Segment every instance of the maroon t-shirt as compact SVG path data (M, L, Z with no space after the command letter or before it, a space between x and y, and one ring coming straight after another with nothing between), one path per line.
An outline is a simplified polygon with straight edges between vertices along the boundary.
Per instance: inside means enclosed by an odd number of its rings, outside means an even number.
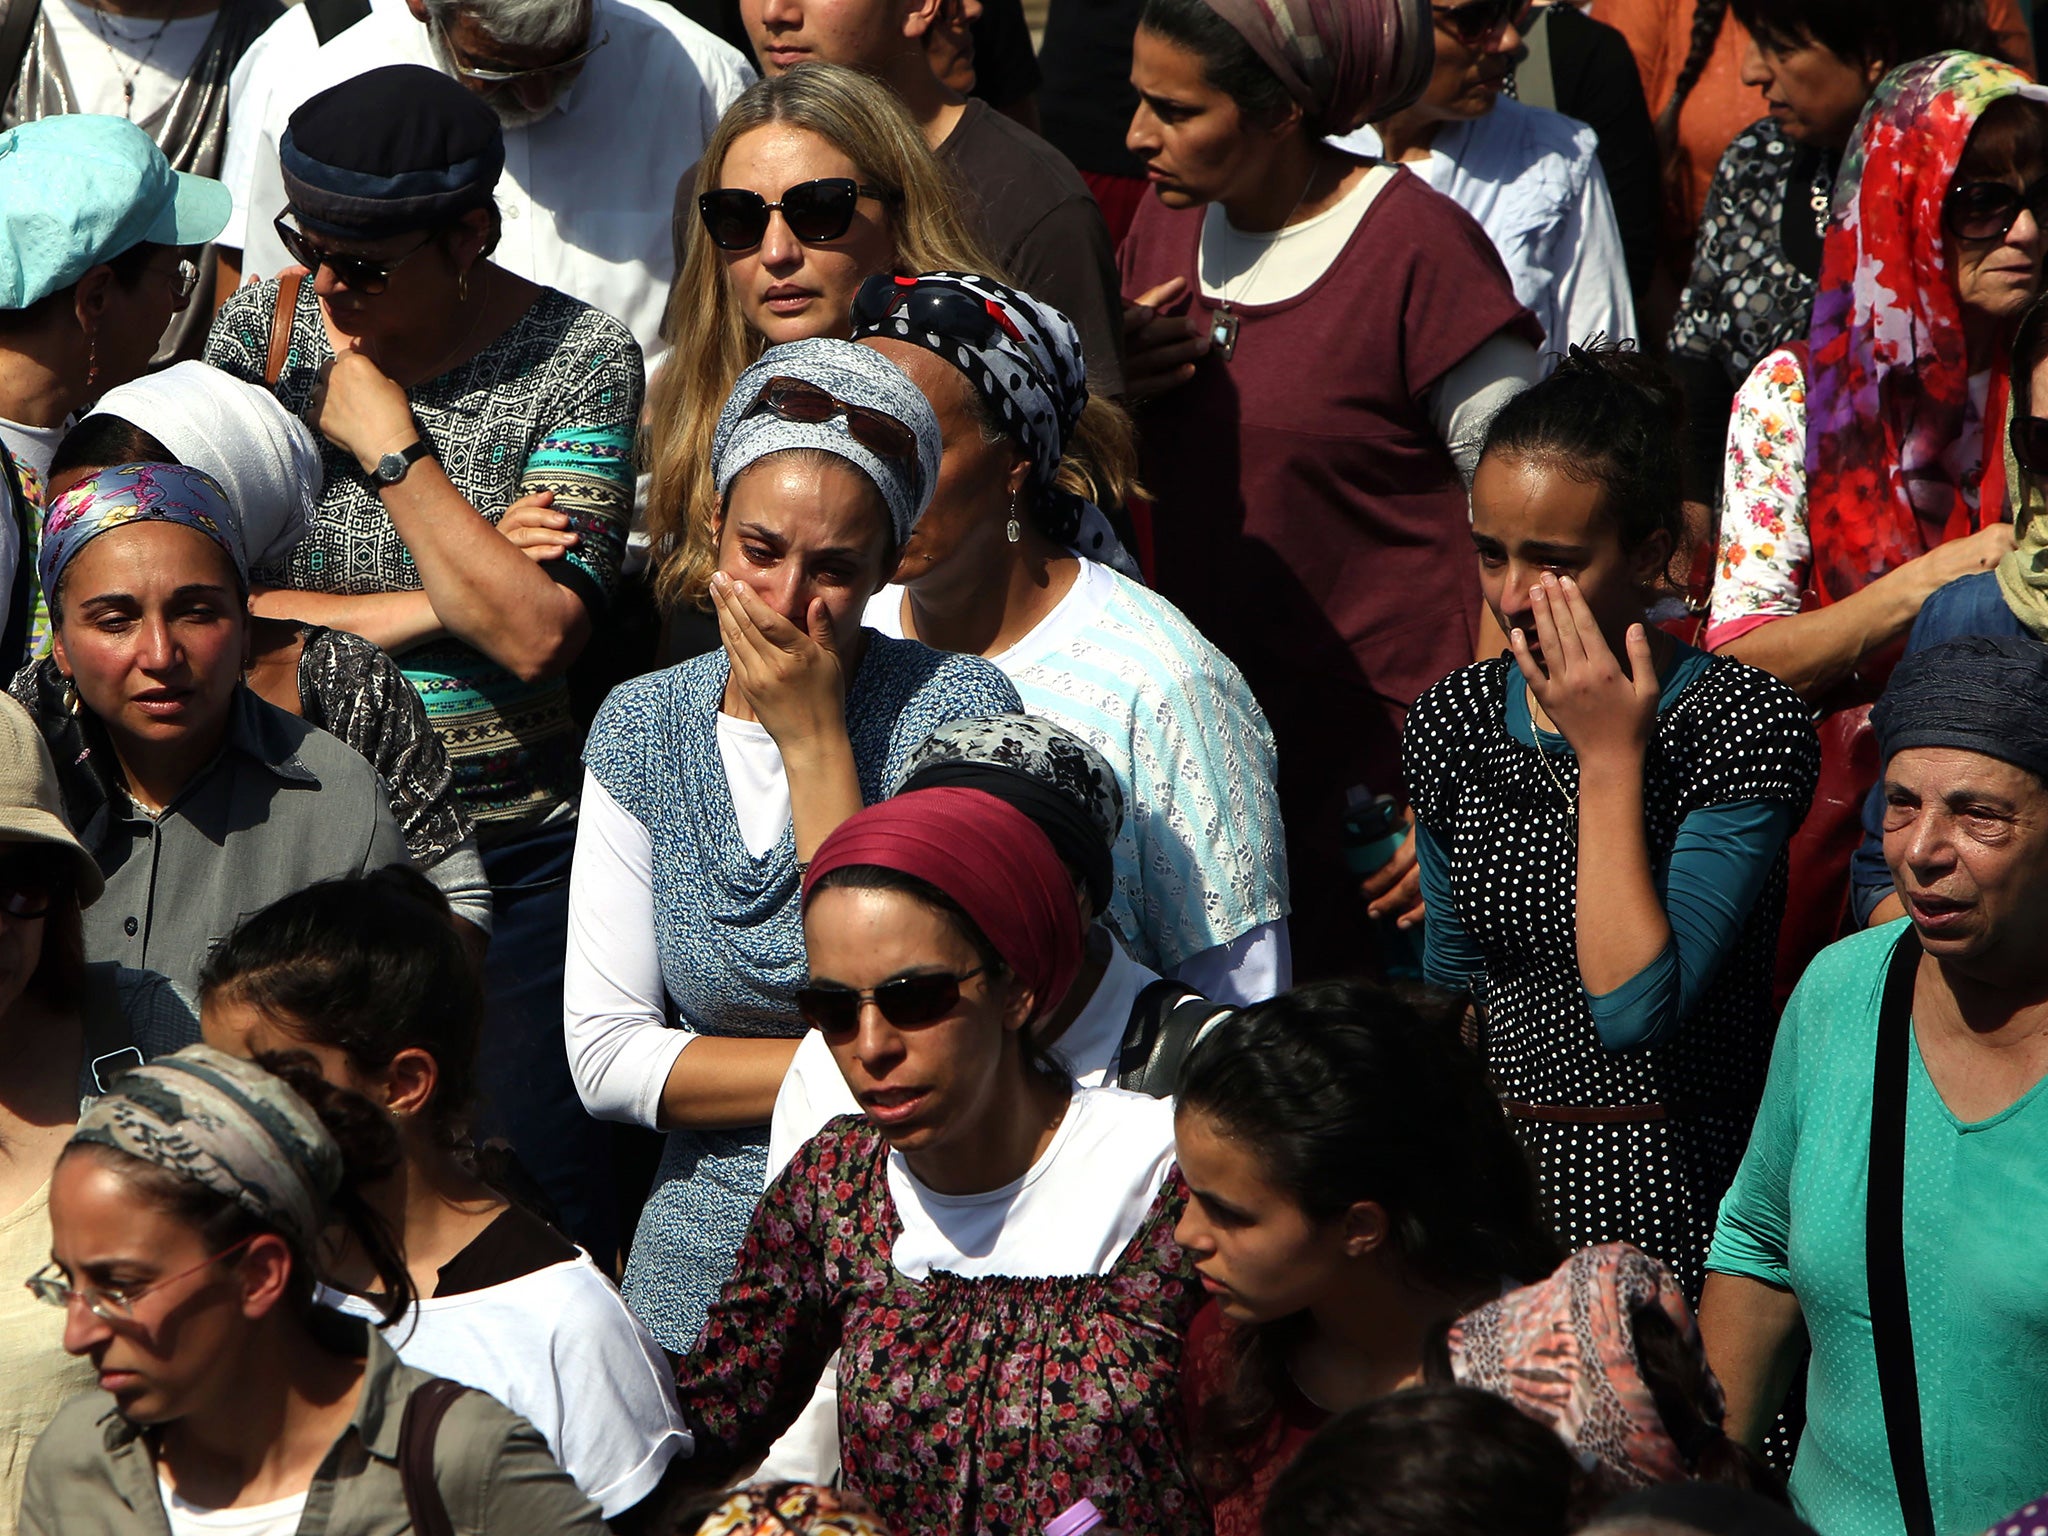
M1330 1418L1287 1380L1276 1395L1274 1418L1256 1444L1233 1458L1244 1480L1228 1490L1207 1489L1216 1536L1260 1536L1263 1508L1272 1485L1310 1439ZM1213 1299L1191 1321L1183 1358L1181 1391L1191 1442L1198 1442L1208 1405L1226 1391L1233 1325L1225 1321Z

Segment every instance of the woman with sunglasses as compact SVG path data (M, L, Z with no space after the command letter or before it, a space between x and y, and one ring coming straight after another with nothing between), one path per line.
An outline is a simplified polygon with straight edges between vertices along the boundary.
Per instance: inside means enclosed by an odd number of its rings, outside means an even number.
M13 699L0 703L0 897L0 1045L9 1066L0 1079L0 1379L8 1384L0 1396L0 1533L12 1536L29 1450L61 1405L94 1385L91 1369L63 1353L61 1321L15 1283L49 1258L49 1178L81 1108L117 1070L195 1042L198 1028L190 1008L164 978L107 964L90 966L84 960L81 913L104 888L98 867L65 823L55 766L32 721Z
M804 972L797 883L827 832L898 783L911 754L944 722L1018 710L1017 692L993 665L864 631L863 609L886 580L930 499L942 456L939 429L925 398L894 364L851 342L818 338L772 349L739 377L713 436L716 567L709 580L723 648L618 687L595 718L585 753L584 814L572 879L566 1017L569 1064L590 1114L670 1132L663 1158L633 1241L623 1285L630 1305L665 1348L689 1349L756 1205L764 1181L766 1133L777 1090L804 1030L793 997Z
M1427 84L1436 43L1419 0L1148 0L1134 46L1132 77L1141 97L1128 142L1148 162L1156 196L1139 211L1121 255L1125 294L1135 302L1125 373L1140 404L1142 482L1158 501L1158 587L1242 672L1273 726L1293 902L1290 931L1298 975L1352 974L1371 939L1363 895L1342 854L1348 802L1398 789L1400 719L1423 688L1475 654L1481 604L1467 559L1465 484L1488 416L1539 373L1540 328L1516 298L1499 256L1476 221L1405 168L1368 162L1326 141L1415 102Z
M824 1037L863 1110L815 1135L769 1188L695 1350L677 1369L683 1413L696 1438L691 1473L713 1486L755 1461L792 1418L838 1348L842 1479L894 1529L943 1536L1035 1530L1085 1496L1114 1528L1173 1536L1209 1529L1188 1470L1176 1398L1182 1334L1201 1298L1171 1233L1185 1196L1173 1167L1171 1105L1111 1089L1081 1090L1038 1056L1032 1033L1082 963L1082 929L1071 880L1047 836L1021 811L978 790L950 787L911 791L850 817L820 846L803 880L809 980L797 997L806 1021Z
M1287 877L1270 730L1240 673L1166 600L1092 555L1083 515L1100 499L1123 500L1135 476L1130 424L1119 406L1090 394L1077 331L1063 314L1000 282L972 274L937 272L913 278L878 276L864 284L854 306L854 335L906 370L934 405L946 451L935 502L904 550L894 584L875 596L867 620L877 631L986 657L1009 674L1029 710L1069 729L1108 756L1131 811L1116 839L1116 887L1102 914L1138 962L1220 1001L1241 1005L1288 987Z
M1414 103L1341 141L1359 154L1405 165L1478 219L1503 258L1518 296L1537 318L1551 351L1600 337L1618 340L1636 336L1636 315L1616 212L1597 155L1598 138L1591 128L1553 111L1525 104L1504 93L1518 59L1526 53L1516 19L1529 11L1527 0L1467 0L1462 5L1434 5L1435 64L1423 93Z
M1923 602L1954 577L1992 568L2013 547L2001 444L2006 413L2005 363L2014 328L2040 289L2048 234L2048 95L2013 68L1976 55L1949 52L1893 70L1876 88L1838 180L1808 341L1769 353L1744 382L1729 422L1718 567L1710 599L1706 647L1774 673L1822 713L1825 788L1794 844L1792 890L1780 953L1780 995L1841 924L1861 804L1875 773L1862 722Z
M535 1429L484 1393L464 1390L447 1402L433 1439L428 1479L401 1472L406 1410L434 1378L400 1363L374 1327L319 1306L320 1258L336 1233L358 1247L378 1281L386 1318L401 1316L414 1297L405 1262L363 1192L399 1160L391 1123L354 1094L328 1086L304 1052L252 1063L196 1044L131 1072L81 1115L52 1176L50 1262L28 1282L36 1298L64 1311L64 1348L90 1362L101 1388L62 1409L31 1456L21 1518L27 1536L76 1536L148 1527L182 1536L225 1529L270 1536L315 1526L335 1536L367 1536L412 1528L411 1501L437 1494L450 1529L507 1533L603 1533L599 1513L556 1464Z
M1765 354L1806 335L1839 165L1877 81L1900 64L1953 48L1989 54L1993 41L1979 0L1736 0L1731 10L1748 34L1742 65L1743 77L1762 92L1770 115L1746 127L1721 156L1700 222L1690 272L1670 333L1669 357L1685 390L1693 450L1688 465L1688 499L1712 504L1719 496L1730 404L1736 389Z
M293 113L279 161L291 202L278 224L311 276L301 284L263 283L230 299L216 320L208 361L272 391L325 438L325 487L306 536L277 568L260 573L257 613L353 631L398 657L450 755L458 794L474 823L496 910L485 974L498 1046L485 1060L483 1090L493 1128L517 1144L572 1234L595 1254L618 1252L608 1132L582 1114L560 1050L560 973L581 736L564 674L582 652L618 581L633 493L633 441L643 387L640 352L623 325L587 305L516 276L490 261L501 227L491 193L504 164L504 134L491 107L443 73L409 64L373 70L316 95ZM515 540L502 523L515 501L547 494L561 539Z
M870 275L947 268L988 271L992 262L964 221L956 192L893 91L857 70L816 62L754 84L724 113L697 169L698 198L681 225L679 271L670 299L666 333L674 344L649 391L647 519L659 601L668 609L708 605L707 582L716 564L710 446L720 414L738 376L769 347L813 337L847 337L855 292Z

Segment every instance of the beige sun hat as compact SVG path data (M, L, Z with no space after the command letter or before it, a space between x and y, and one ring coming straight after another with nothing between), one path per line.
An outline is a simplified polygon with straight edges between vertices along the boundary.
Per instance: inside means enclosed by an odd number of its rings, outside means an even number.
M48 748L28 711L12 697L0 692L0 844L46 844L66 851L71 857L73 879L80 907L88 906L101 895L105 883L95 861L72 832L64 815L55 766Z

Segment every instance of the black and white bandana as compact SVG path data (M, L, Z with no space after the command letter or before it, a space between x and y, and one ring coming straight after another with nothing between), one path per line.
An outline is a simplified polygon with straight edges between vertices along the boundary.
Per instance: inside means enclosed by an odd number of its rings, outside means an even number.
M853 338L884 337L923 347L950 362L968 378L1005 431L1020 442L1034 464L1028 490L1037 525L1052 540L1135 578L1139 573L1103 513L1089 501L1059 489L1055 480L1069 440L1089 399L1085 361L1077 329L1064 313L1006 284L979 274L939 271L918 276L915 287L951 287L999 310L1018 334L998 325L986 342L923 328L900 309L874 321L856 319Z

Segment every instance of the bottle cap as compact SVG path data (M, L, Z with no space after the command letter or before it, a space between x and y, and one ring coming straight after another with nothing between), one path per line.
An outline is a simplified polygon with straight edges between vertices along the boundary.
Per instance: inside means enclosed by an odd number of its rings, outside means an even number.
M1079 1536L1104 1524L1104 1517L1090 1499L1083 1498L1052 1519L1045 1528L1045 1536Z

